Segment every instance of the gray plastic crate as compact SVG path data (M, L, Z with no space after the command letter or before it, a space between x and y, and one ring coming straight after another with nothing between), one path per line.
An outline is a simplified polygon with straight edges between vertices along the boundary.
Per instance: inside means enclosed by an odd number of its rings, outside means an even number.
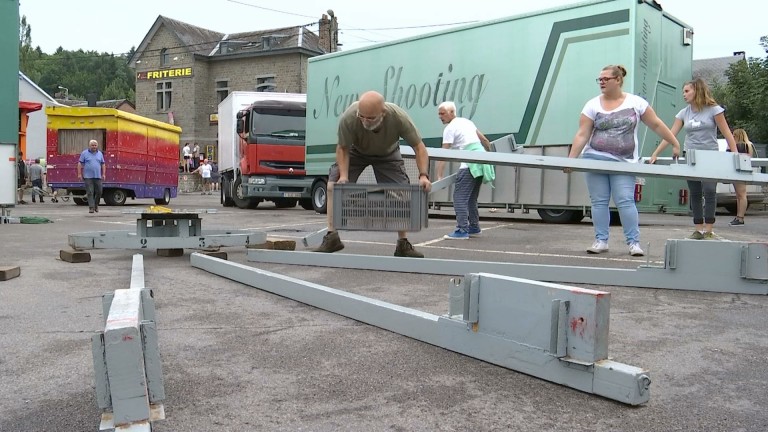
M364 184L346 183L335 185L333 191L333 222L335 229L344 230L389 231L418 231L428 226L428 200L427 193L417 185L385 184Z

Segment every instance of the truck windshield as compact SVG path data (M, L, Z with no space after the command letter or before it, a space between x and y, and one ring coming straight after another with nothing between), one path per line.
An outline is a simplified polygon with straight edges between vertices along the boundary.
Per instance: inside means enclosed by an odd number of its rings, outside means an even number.
M256 136L287 137L305 139L305 120L306 110L279 109L269 108L255 108L252 113L251 120L251 135Z

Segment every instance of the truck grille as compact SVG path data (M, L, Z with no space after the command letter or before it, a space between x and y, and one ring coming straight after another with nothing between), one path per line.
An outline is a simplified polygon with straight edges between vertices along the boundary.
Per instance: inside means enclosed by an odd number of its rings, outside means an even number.
M304 163L300 162L294 162L272 161L261 161L260 165L271 169L282 170L294 169L295 170L304 170Z

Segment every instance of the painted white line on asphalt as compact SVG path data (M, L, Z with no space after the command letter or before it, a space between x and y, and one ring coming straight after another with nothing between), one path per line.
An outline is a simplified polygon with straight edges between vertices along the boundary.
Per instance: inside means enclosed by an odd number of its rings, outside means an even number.
M135 227L136 223L135 221L128 222L112 221L104 221L96 219L92 221L95 222L105 224L130 225Z

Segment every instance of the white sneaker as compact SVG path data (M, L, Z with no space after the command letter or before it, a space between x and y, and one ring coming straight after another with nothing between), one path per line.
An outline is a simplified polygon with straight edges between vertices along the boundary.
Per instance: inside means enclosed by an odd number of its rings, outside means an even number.
M633 243L629 245L629 253L631 256L640 257L645 255L643 250L641 248L638 243Z
M587 252L591 254L597 254L610 251L609 250L608 243L604 241L598 240L597 239L589 249L587 249Z

